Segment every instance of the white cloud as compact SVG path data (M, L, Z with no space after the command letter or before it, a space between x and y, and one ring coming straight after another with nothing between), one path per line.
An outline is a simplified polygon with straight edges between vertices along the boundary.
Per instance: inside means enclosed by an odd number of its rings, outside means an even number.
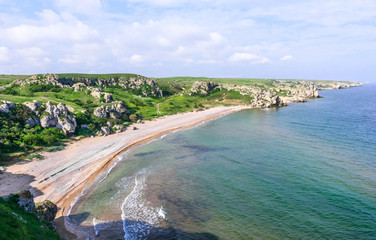
M289 55L287 55L279 59L282 61L288 61L293 59L293 56Z
M99 0L56 0L56 6L62 10L85 15L97 14L99 13L102 7L101 1Z
M131 63L139 63L143 61L143 57L141 55L135 54L131 56L129 60L130 60Z
M7 41L9 45L18 45L23 46L38 45L67 42L80 42L89 41L98 37L97 31L90 28L90 27L69 14L64 14L60 16L50 10L46 10L37 14L42 19L37 23L32 25L26 24L0 29L0 32L3 37L3 41Z
M53 11L49 9L45 9L41 12L36 12L36 15L40 17L40 20L49 24L55 23L61 20L61 17Z
M51 60L49 56L49 53L44 50L40 48L34 47L30 47L26 48L22 48L14 50L15 59L20 63L27 63L31 67L42 68L42 69L48 66L51 62Z
M9 52L8 48L4 47L0 47L0 62L6 62L10 59L9 56Z
M234 53L229 59L229 61L234 62L241 62L245 61L250 62L253 64L258 64L271 63L270 59L260 56L248 53L242 53L236 52L238 53Z

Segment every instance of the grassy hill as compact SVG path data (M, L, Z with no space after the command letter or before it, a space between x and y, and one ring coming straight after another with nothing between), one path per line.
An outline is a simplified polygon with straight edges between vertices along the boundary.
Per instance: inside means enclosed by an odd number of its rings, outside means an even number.
M317 87L328 88L342 84L347 87L349 83L342 83L327 81L280 80L272 79L234 78L179 77L161 78L148 78L135 74L118 73L114 74L94 74L67 73L63 74L9 75L0 75L0 108L3 100L19 104L9 114L0 111L0 159L7 160L23 158L36 151L69 139L58 131L44 129L39 126L34 128L26 125L26 120L31 117L36 117L41 120L46 114L45 110L47 101L56 106L61 102L68 107L69 112L75 116L77 124L75 136L88 136L97 134L104 127L109 126L120 125L125 127L140 119L147 120L166 115L203 109L221 105L249 105L256 107L281 106L285 104L277 98L300 96L300 101L312 95L313 91L317 91ZM127 115L120 118L102 118L94 115L94 111L99 108L111 107L119 101L127 108ZM35 101L44 104L37 114L32 112L22 103ZM208 90L208 82L215 82L217 87ZM104 101L104 95L112 97L111 101ZM74 86L80 84L82 85L77 90ZM115 132L114 128L108 131ZM196 85L201 82L205 84ZM92 93L98 91L97 95ZM196 92L191 89L196 88ZM60 145L57 149L61 149Z

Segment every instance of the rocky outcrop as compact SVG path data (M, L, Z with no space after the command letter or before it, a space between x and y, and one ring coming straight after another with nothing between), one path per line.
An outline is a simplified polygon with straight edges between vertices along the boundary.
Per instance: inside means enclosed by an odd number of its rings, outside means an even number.
M109 103L113 102L113 99L112 94L104 92L103 91L102 89L98 88L92 88L92 87L87 89L91 90L91 94L94 98L98 98L99 100L103 95L104 103Z
M70 115L68 109L65 104L59 103L57 106L53 105L49 102L47 102L46 106L45 115L41 118L40 123L43 128L48 128L55 127L63 131L65 135L69 136L73 134L74 133L77 126L76 119L75 115Z
M217 88L220 88L221 90L221 85L217 83L213 82L204 82L196 81L198 82L194 82L192 86L190 95L197 95L197 94L202 96L206 95L212 91Z
M25 121L25 125L29 125L31 127L39 126L41 125L38 117L36 116L32 116L30 117L29 118L29 119Z
M97 133L98 136L106 136L111 134L111 130L109 126L103 126Z
M74 92L78 92L83 90L86 86L84 83L76 83L72 85L72 87L74 90Z
M15 194L18 198L17 204L25 210L25 211L36 214L40 220L45 221L53 221L56 216L58 210L56 205L50 201L46 200L40 203L35 204L33 194L29 191L31 190L25 190L17 194ZM10 197L9 196L4 198L6 199Z
M30 190L24 190L18 194L19 198L18 202L16 203L20 206L23 207L26 211L31 212L35 212L35 208L34 197Z
M2 104L0 106L0 112L9 113L9 110L15 106L15 103L7 101L2 101Z
M23 86L29 84L34 84L55 85L61 87L66 87L73 88L75 92L83 90L86 87L98 87L119 86L125 89L137 89L142 95L147 96L163 97L163 93L159 88L157 83L152 79L137 75L121 76L117 78L97 79L93 78L79 77L70 77L72 78L61 77L56 74L37 74L39 75L34 75L27 79L16 80L12 83L1 87L4 89L14 84ZM112 99L112 95L108 93L105 97L106 101L110 101Z
M40 220L45 221L51 221L55 219L57 212L57 206L50 201L48 200L43 201L43 202L35 204L35 211Z
M95 116L101 118L107 118L118 119L124 116L128 119L128 115L129 111L127 110L125 105L121 102L117 102L117 103L111 106L102 106L95 109L93 113L94 115Z
M126 127L122 125L114 125L113 128L116 134L117 133L124 132L126 129Z
M24 105L26 105L31 111L36 112L37 108L43 105L36 100L32 101L34 102L25 102Z
M122 80L117 84L123 88L140 89L142 94L145 96L152 96L163 97L163 93L162 92L159 88L157 84L154 80L138 75L136 76L138 77L132 77L128 80Z

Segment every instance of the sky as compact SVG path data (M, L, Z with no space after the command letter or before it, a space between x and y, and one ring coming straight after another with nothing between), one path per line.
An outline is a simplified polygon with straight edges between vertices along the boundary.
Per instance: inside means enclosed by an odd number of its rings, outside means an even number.
M376 67L376 0L167 0L0 0L0 74L71 73L135 73L150 77L194 76L217 77L316 79L333 80L375 81Z

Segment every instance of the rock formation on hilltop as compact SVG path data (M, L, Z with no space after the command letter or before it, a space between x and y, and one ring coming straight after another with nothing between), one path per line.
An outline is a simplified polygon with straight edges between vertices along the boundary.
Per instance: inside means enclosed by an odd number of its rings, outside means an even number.
M125 89L137 90L141 94L145 96L163 97L163 93L159 88L157 83L152 79L138 75L114 77L108 78L99 78L77 77L61 77L56 74L37 74L39 75L34 75L26 79L15 80L14 82L5 86L0 87L0 89L4 89L12 85L17 85L24 86L28 84L33 84L52 85L57 86L63 88L73 88L75 92L81 91L88 87L93 93L96 98L100 98L101 94L105 95L106 102L111 102L112 98L111 94L107 93L102 93L102 88L106 88L109 86L118 86ZM98 88L99 89L94 91L94 88Z

